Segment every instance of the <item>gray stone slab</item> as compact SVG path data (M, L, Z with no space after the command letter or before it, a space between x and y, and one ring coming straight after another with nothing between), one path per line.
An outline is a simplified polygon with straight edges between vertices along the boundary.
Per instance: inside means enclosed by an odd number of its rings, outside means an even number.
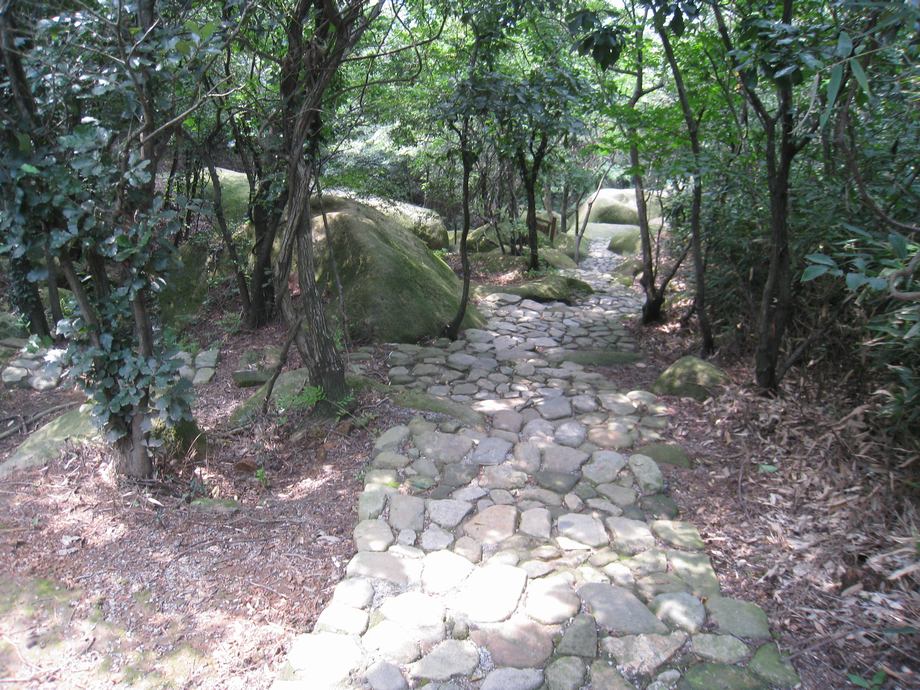
M666 633L667 629L632 592L621 587L599 583L588 583L579 588L578 593L588 608L594 615L599 625L610 633L621 634Z

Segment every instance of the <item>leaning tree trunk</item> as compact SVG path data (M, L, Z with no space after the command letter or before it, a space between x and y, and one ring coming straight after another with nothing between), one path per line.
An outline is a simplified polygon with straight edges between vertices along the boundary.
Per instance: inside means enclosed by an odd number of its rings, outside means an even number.
M457 339L468 305L470 282L470 266L468 254L467 241L471 222L470 215L470 179L473 162L473 156L464 143L462 152L463 168L462 192L463 196L463 225L459 244L463 278L461 297L457 312L452 321L444 330L444 336L452 340ZM465 122L463 131L468 132L469 125ZM501 239L499 234L499 243Z
M315 266L312 236L310 198L312 176L309 165L301 158L291 170L289 216L285 230L286 242L292 242L296 248L298 285L300 292L300 310L307 327L300 330L295 341L308 372L311 385L320 387L326 399L333 402L341 401L347 394L344 362L336 347L328 326L324 306L315 280ZM286 314L289 322L294 323L294 314ZM285 295L285 302L291 298Z

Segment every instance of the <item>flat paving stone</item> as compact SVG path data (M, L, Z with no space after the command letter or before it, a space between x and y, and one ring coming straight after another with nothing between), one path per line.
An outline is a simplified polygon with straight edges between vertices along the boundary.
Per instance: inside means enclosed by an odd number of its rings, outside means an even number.
M592 547L599 547L608 544L609 538L602 522L593 516L575 513L570 513L558 517L557 526L559 534Z
M395 493L390 495L388 500L389 508L389 516L388 520L391 527L397 531L407 529L421 531L424 526L425 501L419 497Z
M469 641L445 640L439 644L421 659L409 667L409 675L417 679L443 681L455 676L468 676L475 670L479 662L479 654L475 645Z
M479 690L538 690L543 683L544 675L542 669L527 669L499 668L490 672Z
M430 627L442 625L445 614L445 607L438 598L415 591L410 591L387 599L377 610L386 618L406 627Z
M513 535L515 531L518 512L514 506L502 505L493 505L472 516L463 526L464 534L483 544L497 544Z
M578 657L569 656L558 658L549 665L545 671L546 690L577 690L582 687L585 678L586 668L584 661Z
M490 653L494 665L498 667L511 667L524 669L533 668L542 668L553 654L553 638L557 628L540 624L523 615L516 615L501 623L480 625L478 629L471 632L471 639Z
M687 640L687 635L683 632L675 632L668 635L653 634L633 635L627 635L620 637L609 637L604 639L601 646L605 651L617 661L617 667L628 674L651 674L674 656Z
M578 482L580 478L580 474L571 474L563 472L545 470L541 470L532 474L534 479L541 487L560 494L560 504L561 502L561 496L571 491Z
M686 592L660 594L653 599L649 607L657 618L671 627L694 633L698 631L704 623L706 615L704 606L698 598Z
M581 470L585 478L596 484L603 484L613 482L627 463L627 458L623 455L614 451L604 450L599 451L595 451L591 456L590 462L582 466Z
M473 505L469 502L453 499L442 499L438 500L429 500L427 503L428 515L431 520L441 526L450 529L456 527L473 509Z
M741 638L758 639L769 639L770 635L768 619L762 609L755 604L735 599L720 597L712 597L706 600L706 607L712 621L719 632L727 633Z
M549 510L545 508L532 508L521 513L520 532L541 539L549 539L551 534L551 514Z
M471 457L471 462L480 465L497 465L504 462L512 448L513 444L507 440L500 438L490 437L482 440L475 449Z
M421 581L424 591L434 594L441 594L459 586L473 570L473 563L463 556L448 550L439 550L427 554L422 561Z
M388 553L364 552L359 552L351 559L346 567L346 573L349 577L362 576L369 578L386 580L400 587L405 587L413 576L415 569L408 560L396 557Z
M490 564L474 570L461 586L458 591L449 601L449 608L477 623L491 623L506 620L516 608L527 581L526 571L513 566L497 564Z
M366 672L365 677L372 690L408 690L408 685L401 671L397 665L384 661L378 661L369 668Z
M384 551L396 541L393 533L389 526L381 520L365 520L358 523L353 532L353 537L357 551Z
M599 625L610 633L620 634L665 633L667 629L631 591L620 587L598 583L588 583L578 589L578 594L595 617Z
M592 659L597 656L598 638L596 620L589 614L580 614L575 616L564 632L557 648L557 654L576 656Z
M543 459L541 467L544 471L560 472L562 473L573 474L577 473L588 458L588 454L574 448L552 444L548 444L543 449Z
M581 603L579 596L575 594L571 585L558 579L548 579L532 580L528 583L524 607L525 613L533 619L537 621L548 625L562 623L578 613Z
M724 635L700 633L692 636L691 641L692 651L701 658L707 661L730 664L742 661L750 652L749 648L739 639L730 635Z
M655 547L656 543L654 536L645 522L622 517L609 517L605 521L611 536L611 544L619 553L633 555Z
M547 420L555 420L572 416L572 408L569 400L560 396L556 397L548 398L541 401L536 404L536 408L543 418Z

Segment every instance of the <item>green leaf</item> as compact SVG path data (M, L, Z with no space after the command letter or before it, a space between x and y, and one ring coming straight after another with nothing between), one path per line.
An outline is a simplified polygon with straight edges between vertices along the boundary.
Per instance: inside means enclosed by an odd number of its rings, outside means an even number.
M853 684L859 687L867 689L871 688L870 683L860 676L853 674L848 674L848 680Z
M869 282L869 278L861 273L848 273L845 278L846 285L852 292Z
M806 268L803 273L801 278L801 282L806 282L811 281L823 275L829 271L830 267L823 265L811 265Z
M908 252L907 239L898 233L890 233L888 239L897 257L903 259L907 257Z
M40 174L40 170L33 165L27 163L23 163L20 168L24 173L35 175Z
M825 109L820 118L820 123L822 127L826 124L830 116L838 95L842 81L843 75L843 64L837 64L832 68L827 89L827 104Z
M866 95L871 97L871 93L867 77L861 65L858 60L854 58L849 61L850 68L861 88Z
M848 57L852 53L853 45L851 37L844 30L839 35L836 49L836 53L839 57L844 58Z
M814 253L812 254L806 255L806 259L813 263L825 265L831 267L837 267L836 261L832 258L824 254L818 253Z
M771 464L766 464L762 463L758 465L759 472L766 474L773 473L777 472L780 469L776 466Z

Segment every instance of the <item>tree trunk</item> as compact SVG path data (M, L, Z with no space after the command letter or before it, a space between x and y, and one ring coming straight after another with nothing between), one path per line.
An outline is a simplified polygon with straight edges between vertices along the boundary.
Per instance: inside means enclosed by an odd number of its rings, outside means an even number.
M312 182L312 175L308 164L299 158L291 171L289 215L285 234L292 238L296 246L298 283L300 290L300 305L307 327L301 330L295 342L308 371L311 384L322 389L327 400L337 402L343 399L347 393L344 362L336 348L327 323L324 306L316 284L311 223L310 190Z
M674 79L694 159L692 202L691 211L691 243L694 256L695 282L696 291L695 302L701 338L700 355L704 358L709 356L712 352L714 344L705 301L705 267L702 254L701 228L702 180L700 169L700 160L701 150L699 140L698 123L690 105L680 69L678 65L666 30L662 27L657 31Z
M640 283L645 294L645 301L642 308L642 323L645 325L658 322L662 319L663 291L659 293L657 283L656 267L654 261L645 195L644 181L640 171L640 160L638 146L635 142L636 132L631 130L630 160L633 171L633 183L636 197L643 261L643 271Z
M12 293L13 301L17 309L29 322L29 332L40 337L50 337L50 332L41 297L36 284L28 280L28 275L32 268L32 264L26 256L10 258Z
M768 155L768 171L770 182L770 210L771 248L769 268L761 299L757 346L755 353L755 380L757 385L769 391L775 391L781 381L778 375L780 351L791 308L790 260L788 231L789 183L790 168L794 151L784 131L780 151L780 162L777 170L775 155Z
M212 183L214 208L216 220L236 278L243 311L244 321L248 325L253 321L251 312L252 310L249 286L227 224L222 201L222 189L220 179L210 153L206 153L206 162Z
M273 289L274 282L271 273L271 261L274 242L277 234L283 207L286 203L287 197L286 192L278 199L268 201L269 182L262 182L252 203L251 217L254 233L254 253L253 268L250 283L250 298L251 304L249 328L254 329L266 324L271 317L278 294Z
M465 140L461 145L462 149L463 171L462 191L463 199L463 225L459 245L463 277L461 297L457 312L452 321L444 330L444 336L452 340L456 340L463 322L468 304L470 281L470 267L467 246L467 240L471 224L470 213L470 178L472 170L473 158L472 152L468 151ZM465 133L469 131L469 123L465 122L463 128ZM464 134L464 139L468 136Z

